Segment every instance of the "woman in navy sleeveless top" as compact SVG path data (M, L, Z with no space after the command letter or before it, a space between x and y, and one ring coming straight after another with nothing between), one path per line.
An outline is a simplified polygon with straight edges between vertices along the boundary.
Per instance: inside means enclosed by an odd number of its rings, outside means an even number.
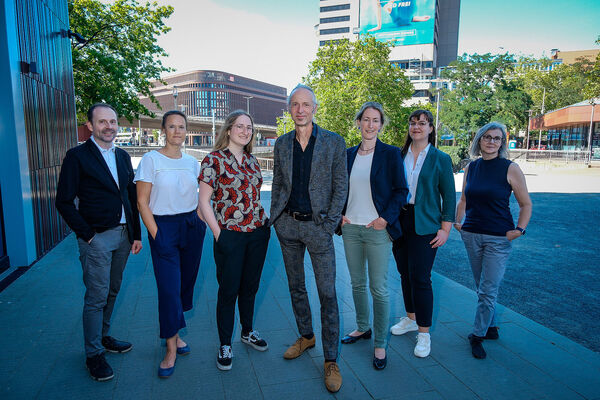
M470 152L472 157L482 156L470 163L465 170L462 194L457 206L455 227L461 234L470 262L477 289L478 301L473 331L469 336L473 357L482 359L487 356L482 344L484 339L498 339L498 331L495 313L495 307L499 286L503 277L513 240L525 234L525 229L530 220L532 207L524 176L518 165L507 159L506 138L506 126L496 122L491 122L481 128L474 137ZM520 209L516 228L509 207L510 192L514 193Z

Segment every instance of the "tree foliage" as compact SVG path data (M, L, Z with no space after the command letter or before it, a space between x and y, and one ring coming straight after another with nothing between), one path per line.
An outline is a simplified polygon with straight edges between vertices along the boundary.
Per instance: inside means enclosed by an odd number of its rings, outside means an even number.
M365 101L376 101L383 105L389 122L380 137L386 143L400 145L407 130L408 109L402 106L403 101L411 96L413 88L401 69L390 64L388 60L390 49L388 45L377 41L370 35L355 42L341 41L319 48L316 58L309 66L309 71L303 82L313 88L319 102L319 108L316 115L316 122L325 128L337 132L345 138L348 145L357 145L360 141L360 133L356 127L354 120L355 114Z
M171 71L160 62L160 57L168 55L157 43L157 37L171 30L163 22L173 13L173 6L159 6L155 3L138 4L136 0L116 0L109 4L96 0L69 0L68 4L71 30L81 35L86 40L83 44L73 41L72 55L77 112L79 123L86 120L85 114L90 105L103 101L112 104L119 114L131 119L141 114L152 115L139 101L138 95L145 95L158 105L158 102L150 92L150 81L160 78L161 73Z
M469 55L465 54L452 63L448 69L444 70L442 76L454 83L454 90L445 92L440 115L443 125L453 133L460 146L467 146L476 130L487 123L493 121L503 122L509 129L518 129L525 128L528 118L527 111L532 103L530 96L523 89L523 82L521 78L514 74L514 58L508 54L493 55L488 53L483 55L475 54Z
M532 99L532 109L535 115L542 113L542 107L545 112L558 109L578 102L584 99L584 91L586 84L586 80L583 65L579 63L572 65L561 64L550 68L552 61L551 59L541 59L537 60L524 58L519 61L517 68L517 73L521 75L524 85L524 89Z

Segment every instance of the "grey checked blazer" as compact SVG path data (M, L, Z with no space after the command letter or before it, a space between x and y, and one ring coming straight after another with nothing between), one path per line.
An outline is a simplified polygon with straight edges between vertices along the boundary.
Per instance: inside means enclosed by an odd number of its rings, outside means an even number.
M346 147L344 139L337 134L324 129L315 124L316 128L316 139L314 147L309 184L309 193L314 223L322 227L328 234L333 234L341 219L341 212L346 201L348 185ZM293 145L295 138L295 130L285 134L277 139L274 149L274 162L270 217L270 224L275 223L287 205L291 193L293 160Z

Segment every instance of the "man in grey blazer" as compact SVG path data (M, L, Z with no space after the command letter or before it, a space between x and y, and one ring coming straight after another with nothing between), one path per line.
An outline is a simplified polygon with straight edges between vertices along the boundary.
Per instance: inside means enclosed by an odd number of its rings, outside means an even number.
M305 285L304 254L307 249L311 259L321 306L321 317L323 352L325 360L324 373L326 387L331 392L337 392L341 386L342 379L337 362L339 335L339 316L335 285L336 273L335 254L332 236L341 219L341 212L347 197L347 177L345 143L342 137L313 123L313 117L317 109L317 102L313 89L299 84L288 96L288 108L296 128L277 139L274 150L274 163L270 220L274 227L281 245L293 308L300 336L284 355L285 360L297 358L307 349L315 346L310 307Z

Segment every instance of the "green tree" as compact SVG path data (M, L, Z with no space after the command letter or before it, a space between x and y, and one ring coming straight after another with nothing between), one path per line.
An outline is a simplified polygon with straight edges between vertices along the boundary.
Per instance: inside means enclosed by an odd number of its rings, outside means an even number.
M510 129L525 129L528 117L527 111L532 103L530 96L523 89L523 82L521 78L514 74L514 65L515 61L512 55L507 54L493 55L488 53L483 55L475 54L461 56L444 71L442 76L455 84L454 90L444 92L440 117L444 126L454 134L459 145L464 147L468 145L476 130L490 121L498 121L504 123Z
M284 115L281 117L277 117L277 127L276 132L277 136L280 136L294 129L294 123L289 112L285 111L284 110Z
M114 106L119 114L131 120L141 114L152 115L140 102L137 95L147 95L154 103L159 104L150 91L150 81L160 78L161 73L171 71L161 63L160 58L168 54L157 44L157 37L171 30L163 23L173 12L172 6L159 6L155 3L138 4L136 0L118 0L108 3L97 0L69 0L68 4L71 30L81 35L86 41L82 43L74 42L72 51L74 80L78 121L84 123L86 110L96 102L104 101Z
M561 64L550 68L552 61L551 59L541 59L537 60L533 59L524 58L519 61L515 72L522 78L525 91L529 94L532 100L532 108L535 112L534 115L541 113L542 110L547 111L555 110L578 102L584 99L584 90L586 86L586 78L584 69L581 63L574 65Z
M580 68L581 68L586 79L586 84L583 90L583 98L588 99L600 97L600 52L594 61L583 60L575 65ZM600 35L595 43L600 46Z
M407 130L407 122L408 110L402 106L403 101L411 96L413 88L401 69L390 64L388 60L390 49L389 45L376 41L371 35L354 42L342 41L319 48L316 58L309 66L309 71L303 82L313 88L319 102L319 108L316 115L316 122L325 128L337 132L345 138L348 145L357 145L360 141L360 133L356 127L354 120L355 114L365 101L375 101L382 104L389 121L381 137L386 143L400 145Z

